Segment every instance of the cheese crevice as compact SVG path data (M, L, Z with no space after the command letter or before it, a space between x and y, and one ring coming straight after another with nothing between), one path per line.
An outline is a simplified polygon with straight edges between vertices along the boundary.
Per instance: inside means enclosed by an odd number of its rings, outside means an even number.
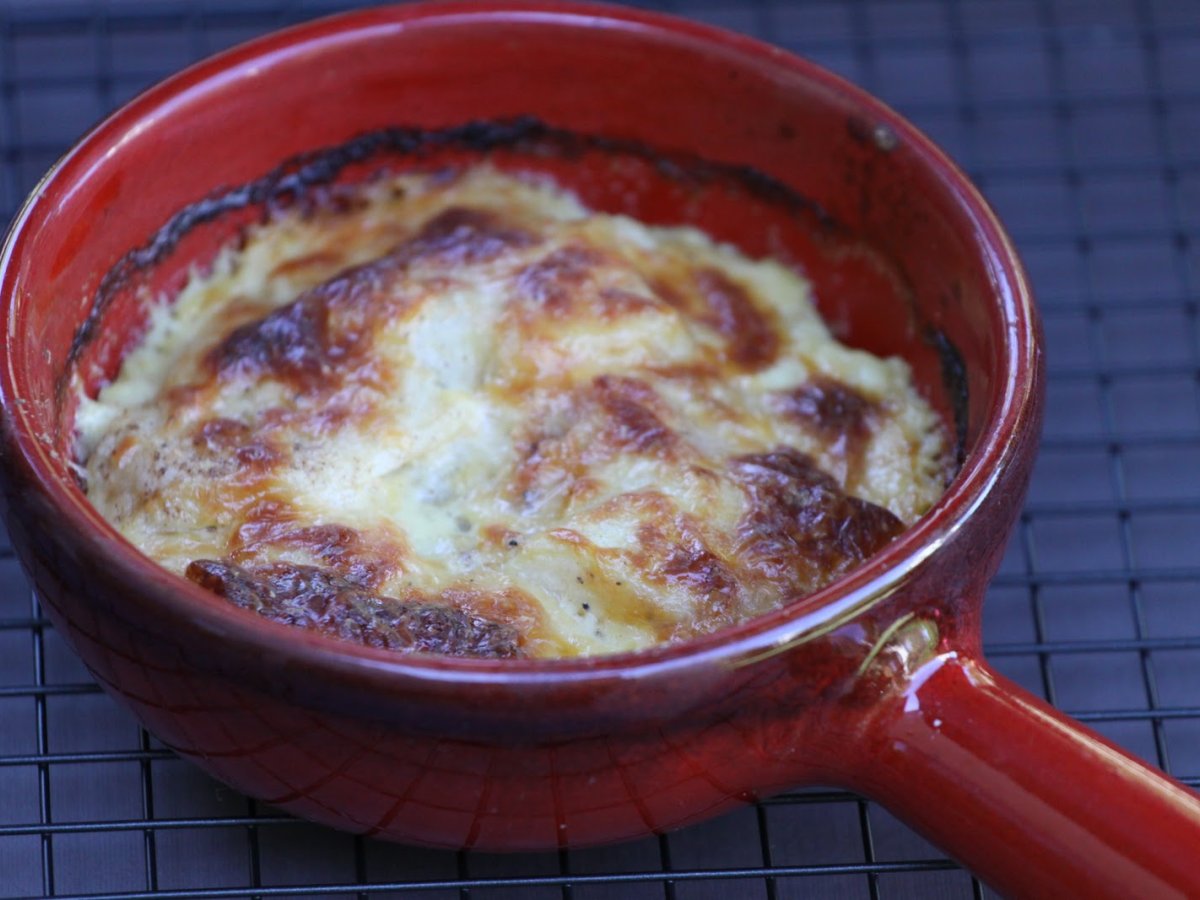
M76 422L89 499L130 541L162 565L263 616L372 646L473 656L576 656L633 650L714 631L815 591L877 551L937 501L949 475L947 444L939 418L914 389L907 364L849 348L834 340L813 306L805 279L777 261L753 260L689 227L648 227L627 217L594 213L545 178L507 174L484 164L463 170L382 176L364 186L333 189L319 204L277 214L192 277L177 298L152 309L146 335L95 399L81 396Z

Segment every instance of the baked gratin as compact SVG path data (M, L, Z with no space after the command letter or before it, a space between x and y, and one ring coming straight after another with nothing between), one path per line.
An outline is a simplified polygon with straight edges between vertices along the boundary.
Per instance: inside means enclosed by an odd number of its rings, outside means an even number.
M907 365L840 345L816 313L804 278L776 261L755 261L691 228L650 227L626 217L594 213L550 181L480 166L459 171L379 177L367 186L339 189L250 230L170 302L155 306L144 337L96 399L81 398L76 420L89 500L132 542L160 564L263 616L374 646L482 657L560 657L628 651L711 632L817 590L875 553L937 500L948 477L947 442L938 418L913 387Z

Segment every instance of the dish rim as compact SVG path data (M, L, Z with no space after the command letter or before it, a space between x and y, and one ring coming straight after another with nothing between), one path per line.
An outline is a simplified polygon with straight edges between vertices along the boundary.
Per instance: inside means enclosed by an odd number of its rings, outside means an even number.
M951 192L983 255L1006 326L1000 339L1003 392L950 486L930 511L862 566L814 594L735 626L694 639L611 655L555 659L485 660L398 653L361 646L266 620L228 604L143 555L93 508L80 488L59 477L52 456L57 451L38 433L8 352L0 376L7 468L17 467L89 557L104 560L130 587L129 595L155 604L176 623L215 636L249 658L266 650L290 664L383 685L401 681L473 683L513 686L651 678L709 665L742 666L826 633L894 592L969 521L990 496L1002 473L1020 456L1022 431L1036 402L1040 356L1036 310L1026 276L1011 242L992 210L963 172L921 132L878 99L815 64L756 39L686 19L624 7L539 0L486 0L374 8L343 13L279 30L205 59L152 87L93 127L43 176L14 219L0 253L0 301L11 344L18 272L15 263L39 216L66 193L81 173L72 168L88 150L115 146L142 122L168 113L171 104L185 94L231 78L274 55L300 53L306 47L352 38L355 33L402 27L412 21L486 25L497 20L537 22L581 28L625 28L675 41L686 40L757 68L768 65L840 96L872 122L887 127Z

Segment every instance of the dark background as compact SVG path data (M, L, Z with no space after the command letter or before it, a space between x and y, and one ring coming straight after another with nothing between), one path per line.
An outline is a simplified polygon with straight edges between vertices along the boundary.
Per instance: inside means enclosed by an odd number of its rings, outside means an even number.
M885 98L940 142L983 188L1018 241L1044 313L1051 376L1045 437L1029 503L984 610L988 654L1002 671L1128 748L1193 785L1200 784L1200 4L1190 0L863 0L819 2L681 0L646 4L754 34L815 59ZM834 791L801 791L670 836L596 851L509 857L427 851L366 842L280 816L214 783L158 745L101 692L42 616L5 542L0 550L0 897L162 891L177 896L314 896L314 884L340 896L479 898L969 898L989 892L874 804ZM281 25L357 4L260 0L70 2L66 0L0 0L0 222L7 221L37 178L80 133L115 105L192 60ZM620 884L597 881L597 875L633 876Z

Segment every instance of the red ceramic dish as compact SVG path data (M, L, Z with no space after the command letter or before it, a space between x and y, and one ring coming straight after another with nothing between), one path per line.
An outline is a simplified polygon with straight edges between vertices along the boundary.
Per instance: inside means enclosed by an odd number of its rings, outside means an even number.
M786 787L814 783L848 786L880 800L1004 892L1026 896L1159 897L1195 893L1200 804L1192 794L991 672L980 655L980 602L1026 490L1039 427L1043 377L1038 324L1027 283L1007 237L965 177L917 131L878 102L828 73L771 47L701 25L625 9L546 2L418 5L358 12L275 34L200 64L135 100L89 134L44 180L17 219L0 258L0 295L7 347L2 373L4 513L16 550L53 620L102 683L168 745L241 791L334 827L428 845L518 850L594 844L676 827ZM69 467L71 406L62 376L74 364L92 387L111 374L140 325L138 290L169 290L253 215L317 179L359 177L381 161L411 158L410 131L377 132L395 124L427 130L422 147L433 158L471 156L486 144L501 164L550 170L594 205L656 222L692 222L750 252L796 258L808 271L827 317L849 341L879 353L902 353L962 443L962 470L938 506L872 561L823 592L717 636L634 655L581 660L504 662L397 656L302 633L240 611L144 559L89 507ZM294 162L263 180L280 162L375 131L348 151ZM459 127L532 115L562 132L530 124Z

